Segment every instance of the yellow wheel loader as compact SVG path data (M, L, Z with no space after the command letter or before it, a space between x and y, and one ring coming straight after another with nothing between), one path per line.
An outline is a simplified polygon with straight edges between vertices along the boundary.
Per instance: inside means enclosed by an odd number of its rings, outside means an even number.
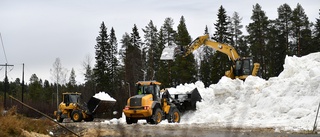
M127 104L123 110L126 117L127 124L137 123L139 119L143 119L147 121L147 123L156 124L160 123L162 120L167 119L169 123L180 123L181 113L190 110L196 110L196 102L202 99L197 89L192 90L185 94L177 94L173 96L170 95L168 90L160 90L161 83L156 81L140 81L136 83L137 90L136 91L137 95L131 97L127 100Z
M102 101L101 100L94 97L91 97L88 103L84 104L80 102L81 97L81 93L63 93L63 101L60 103L57 111L54 111L54 117L55 115L57 121L62 123L65 118L70 118L75 122L81 122L82 120L87 121L93 121L95 113L102 113L109 108L113 107L114 102L110 102Z

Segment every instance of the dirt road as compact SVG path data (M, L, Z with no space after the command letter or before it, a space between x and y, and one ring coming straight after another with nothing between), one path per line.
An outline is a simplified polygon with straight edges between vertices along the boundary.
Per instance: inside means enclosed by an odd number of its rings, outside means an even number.
M79 135L84 137L101 136L113 136L144 137L178 137L182 136L187 137L199 137L197 136L206 137L260 137L268 137L272 136L277 137L298 137L302 136L315 137L320 135L312 134L308 134L287 132L283 132L279 131L275 132L275 129L271 128L266 128L260 129L250 128L250 129L226 127L222 128L217 126L212 126L204 124L194 124L190 125L184 124L166 124L152 125L144 123L141 123L129 125L121 123L97 122L81 122L80 123L68 122L62 123L68 127ZM65 130L60 128L52 132L56 136L61 136L72 135Z

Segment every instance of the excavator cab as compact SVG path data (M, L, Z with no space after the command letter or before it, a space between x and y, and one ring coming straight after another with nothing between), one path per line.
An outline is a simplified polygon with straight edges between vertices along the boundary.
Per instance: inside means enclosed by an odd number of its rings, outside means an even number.
M253 66L253 62L252 58L245 58L237 60L235 64L236 64L235 67L235 74L236 78L238 76L247 75L251 75L252 73Z
M236 79L237 78L244 80L250 75L257 76L258 70L260 65L259 63L255 63L253 62L253 58L251 57L243 57L235 61L234 75Z

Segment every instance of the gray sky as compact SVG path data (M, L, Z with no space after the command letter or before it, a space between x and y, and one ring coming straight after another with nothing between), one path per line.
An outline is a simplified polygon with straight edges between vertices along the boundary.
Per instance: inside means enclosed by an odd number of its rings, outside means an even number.
M48 80L52 82L50 71L56 58L60 58L63 67L69 70L67 80L73 67L76 73L76 80L79 82L84 82L82 62L85 60L85 56L90 55L92 59L92 67L95 62L94 58L95 52L94 46L96 42L95 40L99 33L99 28L103 20L109 31L112 27L114 28L119 42L125 32L131 33L134 23L139 29L140 36L143 38L143 33L141 29L145 27L152 20L159 30L167 16L174 19L174 30L176 27L182 14L185 18L187 27L190 34L193 39L203 34L205 26L207 25L211 34L215 31L213 24L217 19L218 8L222 5L230 17L236 10L242 18L242 25L246 26L251 22L250 18L252 14L253 5L259 2L269 19L275 19L277 16L277 8L281 5L285 3L289 4L292 9L296 8L297 2L301 4L310 20L308 21L314 22L319 16L320 0L280 0L273 1L261 0L243 0L239 1L231 0L216 1L212 0L116 0L112 1L102 0L95 0L93 1L83 0L0 0L0 30L7 55L8 63L14 65L14 67L9 67L8 79L12 81L22 76L22 63L25 63L25 81L28 82L32 74L36 74L39 78ZM0 57L0 64L6 63L4 53L1 46ZM4 80L4 67L0 67L0 80Z

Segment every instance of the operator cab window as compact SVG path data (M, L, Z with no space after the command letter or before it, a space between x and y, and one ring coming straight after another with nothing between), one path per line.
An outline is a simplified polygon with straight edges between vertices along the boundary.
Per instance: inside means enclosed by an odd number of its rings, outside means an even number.
M147 85L145 86L139 86L138 89L138 94L153 94L154 90L153 91L153 86L149 86Z
M138 88L138 95L143 94L151 94L153 95L153 99L156 100L160 97L159 90L160 92L160 88L159 85L149 85L141 86L141 84Z
M70 103L69 99L68 94L65 94L64 97L64 103L69 104Z
M73 94L72 96L72 93L69 97L70 104L71 103L77 103L79 98L79 95Z
M242 60L237 60L236 62L235 71L234 69L235 75L235 76L239 76L242 75L242 71L241 73L242 69Z
M244 60L243 61L243 74L246 75L250 75L251 71L250 73L250 60L248 59Z

